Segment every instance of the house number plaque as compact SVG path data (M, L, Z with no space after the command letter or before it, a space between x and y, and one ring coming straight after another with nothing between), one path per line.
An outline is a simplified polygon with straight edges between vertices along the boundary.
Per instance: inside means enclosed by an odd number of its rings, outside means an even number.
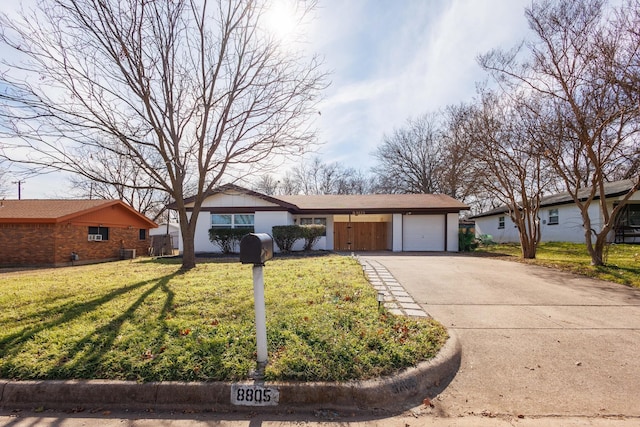
M279 390L274 387L265 387L257 385L236 384L232 384L231 389L231 404L239 406L274 406L278 405L279 397Z

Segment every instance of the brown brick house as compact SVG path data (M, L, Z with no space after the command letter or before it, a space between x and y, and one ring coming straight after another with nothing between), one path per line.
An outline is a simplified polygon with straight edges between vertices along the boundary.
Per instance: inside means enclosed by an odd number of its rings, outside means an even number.
M114 260L133 256L133 249L136 255L146 254L150 244L149 229L157 227L156 224L120 200L2 200L0 204L0 266L61 266L82 263Z

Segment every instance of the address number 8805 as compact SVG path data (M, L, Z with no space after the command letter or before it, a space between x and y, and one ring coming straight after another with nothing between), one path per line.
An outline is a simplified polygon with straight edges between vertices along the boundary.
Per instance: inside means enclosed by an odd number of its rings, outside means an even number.
M231 403L235 405L244 406L274 406L278 404L279 396L279 392L277 388L271 387L264 387L256 385L232 384L231 391Z

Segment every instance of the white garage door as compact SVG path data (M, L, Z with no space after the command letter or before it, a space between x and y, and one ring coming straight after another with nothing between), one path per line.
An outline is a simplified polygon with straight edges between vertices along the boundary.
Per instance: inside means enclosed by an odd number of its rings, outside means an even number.
M405 215L403 218L403 251L445 251L445 220L444 215Z

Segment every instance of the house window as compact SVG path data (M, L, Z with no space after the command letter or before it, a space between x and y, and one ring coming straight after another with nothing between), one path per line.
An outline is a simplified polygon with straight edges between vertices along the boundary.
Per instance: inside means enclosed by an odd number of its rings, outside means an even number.
M218 228L253 228L255 218L254 214L211 214L211 226Z
M620 213L620 218L617 223L621 226L640 227L640 204L627 204Z
M145 229L140 229L139 232L139 240L144 241L142 240L146 240L147 236L147 230Z
M559 218L558 209L549 209L548 214L548 224L551 225L555 225L559 224Z
M500 216L499 218L498 216L498 229L504 229L505 227L505 218L504 216Z
M88 227L88 240L93 241L105 241L109 240L109 227L103 227L97 226L99 227Z
M320 225L325 226L325 231L322 236L326 236L326 218L322 217L318 217L316 218L300 218L300 224L301 226L308 225Z

